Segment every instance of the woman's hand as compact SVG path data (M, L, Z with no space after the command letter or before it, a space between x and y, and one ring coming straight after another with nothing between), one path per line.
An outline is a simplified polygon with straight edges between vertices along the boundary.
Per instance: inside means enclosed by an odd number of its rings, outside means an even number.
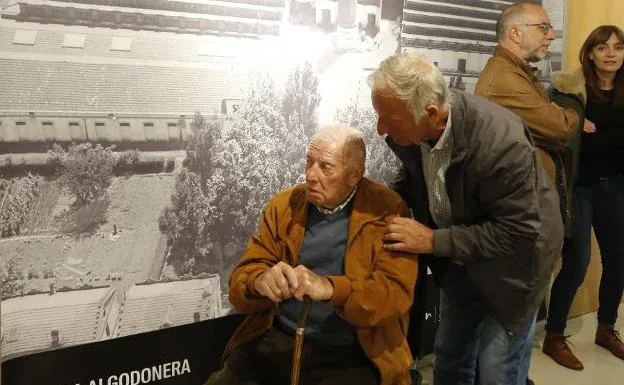
M583 132L590 134L592 134L596 132L596 127L594 123L587 119L585 119L583 128Z

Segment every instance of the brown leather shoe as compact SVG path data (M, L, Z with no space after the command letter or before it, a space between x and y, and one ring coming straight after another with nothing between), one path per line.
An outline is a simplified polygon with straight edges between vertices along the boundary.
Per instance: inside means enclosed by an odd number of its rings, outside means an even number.
M554 361L563 366L575 370L583 370L583 364L574 354L569 347L566 341L566 336L548 331L547 331L542 350L545 354L551 357Z
M599 323L596 333L595 342L596 344L605 348L609 350L612 354L621 359L624 360L624 344L621 339L618 332L610 325Z

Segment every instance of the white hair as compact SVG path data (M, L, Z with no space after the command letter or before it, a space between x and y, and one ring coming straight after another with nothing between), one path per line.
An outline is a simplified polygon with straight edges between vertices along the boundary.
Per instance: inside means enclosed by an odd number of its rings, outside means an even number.
M399 53L384 60L378 69L369 75L368 83L373 92L390 92L397 98L406 102L416 120L425 113L425 107L431 103L443 109L448 107L448 90L446 82L440 70L420 55L412 53Z
M324 125L316 131L311 138L310 143L321 143L335 144L341 146L346 166L352 169L360 169L363 171L365 166L366 152L365 144L362 133L358 130L347 125L340 124Z

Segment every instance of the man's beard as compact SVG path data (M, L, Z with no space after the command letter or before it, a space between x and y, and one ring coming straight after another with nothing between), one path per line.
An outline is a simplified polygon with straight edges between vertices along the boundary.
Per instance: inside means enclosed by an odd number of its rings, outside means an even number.
M532 53L526 60L530 63L536 63L541 61L544 59L545 55L540 55L536 53Z
M545 58L547 49L543 50L542 51L543 45L539 45L538 47L532 50L523 49L525 53L525 60L529 63L535 63L541 61ZM525 41L523 45L526 47L531 45L531 41L529 40L530 41Z

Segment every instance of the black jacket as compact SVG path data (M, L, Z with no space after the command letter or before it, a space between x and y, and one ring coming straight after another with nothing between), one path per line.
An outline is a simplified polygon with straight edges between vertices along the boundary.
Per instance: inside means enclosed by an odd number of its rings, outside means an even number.
M560 253L563 241L563 226L554 190L540 164L525 123L515 114L482 98L461 92L451 91L451 107L453 144L451 164L445 176L446 186L451 204L453 225L449 228L434 230L434 252L432 256L421 256L421 260L428 260L434 275L444 274L445 266L452 260L461 261L471 279L481 292L491 313L507 330L514 331L524 327L535 313L546 293L554 262ZM419 146L400 146L387 138L388 144L403 163L401 175L394 187L411 208L415 219L435 229L430 214Z
M558 181L557 189L559 194L560 200L561 211L565 228L565 237L571 239L574 215L572 200L573 187L576 179L579 159L581 137L585 116L585 108L587 99L583 74L581 68L575 71L566 73L560 72L554 74L553 79L553 87L548 90L549 97L553 102L562 107L574 110L579 118L579 123L574 135L563 152L556 159L556 177Z

